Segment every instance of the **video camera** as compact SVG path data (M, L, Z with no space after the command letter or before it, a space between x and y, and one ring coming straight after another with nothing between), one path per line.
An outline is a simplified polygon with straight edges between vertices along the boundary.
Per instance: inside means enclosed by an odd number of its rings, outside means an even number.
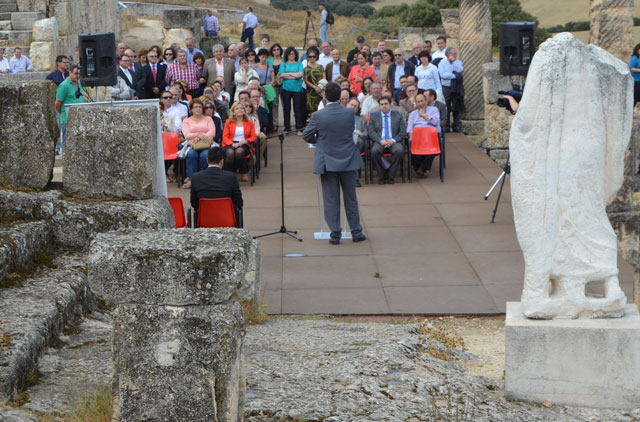
M498 94L503 95L508 95L512 97L519 103L522 97L522 91L518 90L510 90L506 91L498 91ZM507 98L500 98L496 101L498 106L506 109L512 113L515 113L511 106Z

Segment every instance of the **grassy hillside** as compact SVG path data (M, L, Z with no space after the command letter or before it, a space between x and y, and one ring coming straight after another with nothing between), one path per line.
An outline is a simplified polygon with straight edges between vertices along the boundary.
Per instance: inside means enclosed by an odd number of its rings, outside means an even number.
M520 0L523 9L537 17L542 27L547 27L555 25L564 24L570 21L589 21L589 0L564 0L560 2L556 0ZM398 5L404 3L413 4L416 0L376 0L372 5L377 8L389 5ZM640 17L640 1L636 1L634 16Z

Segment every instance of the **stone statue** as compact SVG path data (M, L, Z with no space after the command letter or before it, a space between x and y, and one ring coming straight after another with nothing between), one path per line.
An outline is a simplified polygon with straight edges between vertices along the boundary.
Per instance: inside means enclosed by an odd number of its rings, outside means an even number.
M517 236L524 256L525 271L522 307L525 316L538 319L618 317L623 316L626 297L618 284L617 240L604 209L615 196L623 181L623 158L631 135L633 100L633 83L627 65L599 47L584 44L568 33L561 33L542 44L533 59L527 78L522 100L513 122L510 137L512 199ZM593 297L585 295L585 286L591 282L604 283L605 297Z

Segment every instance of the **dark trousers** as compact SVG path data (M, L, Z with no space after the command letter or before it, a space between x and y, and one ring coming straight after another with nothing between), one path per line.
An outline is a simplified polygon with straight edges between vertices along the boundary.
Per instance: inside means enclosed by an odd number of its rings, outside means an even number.
M244 41L248 39L248 48L251 50L255 49L254 48L254 42L253 38L254 32L254 28L245 28L245 29L242 33L241 38L241 42L246 42Z
M239 169L239 173L244 174L248 172L248 159L243 158L249 154L248 146L244 145L239 147L235 149L229 145L224 148L225 155L224 164L224 170L234 172Z
M362 227L360 224L358 204L356 194L356 186L357 170L337 172L331 172L327 171L320 175L323 195L324 212L325 220L331 231L331 237L340 239L342 230L340 219L340 190L342 187L342 191L344 202L344 206L348 223L353 237L359 237L362 232Z
M452 97L451 88L443 86L442 88L445 99L447 111L447 117L446 121L450 123L449 127L444 130L449 131L450 127L455 131L460 131L461 127L461 117L459 112L453 108L452 103ZM453 120L449 117L453 114Z
M403 143L396 143L391 146L391 148L383 148L381 144L375 142L371 147L371 158L380 179L383 179L384 173L384 169L382 163L382 154L392 153L391 164L388 170L389 180L394 180L395 176L400 160L402 160L405 149Z
M417 155L411 154L412 165L415 171L421 168L426 171L430 171L434 160L436 156L434 155Z
M304 126L304 106L305 92L294 92L282 89L281 91L283 106L283 122L285 131L290 131L291 129L290 121L291 109L291 102L293 99L293 109L295 117L295 126L297 130L301 130Z
M639 101L640 103L640 82L634 82L634 107Z

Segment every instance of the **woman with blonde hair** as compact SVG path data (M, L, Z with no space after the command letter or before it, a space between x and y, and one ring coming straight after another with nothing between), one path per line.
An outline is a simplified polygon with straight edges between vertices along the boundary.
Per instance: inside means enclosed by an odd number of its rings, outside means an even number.
M245 109L245 105L237 101L231 108L231 115L224 126L222 141L221 145L225 152L224 169L230 171L235 172L238 168L241 175L241 181L248 182L248 161L244 159L249 153L252 143L256 142L257 138L254 124L247 114Z

